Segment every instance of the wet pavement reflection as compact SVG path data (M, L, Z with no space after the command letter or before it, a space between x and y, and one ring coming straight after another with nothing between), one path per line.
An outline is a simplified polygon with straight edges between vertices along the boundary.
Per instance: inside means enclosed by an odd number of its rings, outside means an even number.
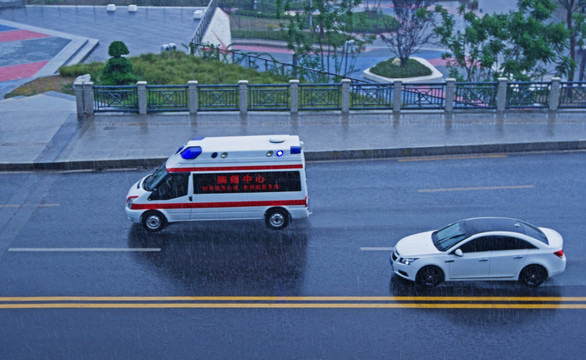
M139 225L133 225L128 234L128 246L132 248L160 248L161 251L137 254L137 259L164 276L180 285L183 295L216 296L291 296L299 294L303 282L306 262L307 237L303 231L269 231L260 224L231 222L219 224L206 223L182 224L176 228L170 227L159 233L148 233Z

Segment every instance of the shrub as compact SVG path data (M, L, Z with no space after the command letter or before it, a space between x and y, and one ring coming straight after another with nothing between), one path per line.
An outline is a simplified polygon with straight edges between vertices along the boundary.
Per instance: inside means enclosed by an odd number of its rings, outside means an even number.
M406 66L404 67L393 65L392 63L395 58L392 58L385 61L379 63L370 69L373 74L389 78L404 78L424 76L431 75L432 71L428 68L417 61L412 59L409 59Z

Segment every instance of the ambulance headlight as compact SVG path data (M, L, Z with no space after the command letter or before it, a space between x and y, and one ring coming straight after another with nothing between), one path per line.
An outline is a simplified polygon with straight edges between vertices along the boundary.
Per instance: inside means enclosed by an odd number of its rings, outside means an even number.
M129 196L126 202L126 207L129 209L133 208L132 207L132 205L134 201L137 197L138 196L131 196L130 198Z

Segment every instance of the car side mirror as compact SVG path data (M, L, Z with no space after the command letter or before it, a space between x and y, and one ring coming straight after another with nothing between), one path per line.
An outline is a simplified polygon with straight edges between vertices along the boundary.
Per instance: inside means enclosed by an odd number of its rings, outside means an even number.
M457 249L454 251L454 255L459 256L457 257L462 257L463 255L463 253L461 249Z

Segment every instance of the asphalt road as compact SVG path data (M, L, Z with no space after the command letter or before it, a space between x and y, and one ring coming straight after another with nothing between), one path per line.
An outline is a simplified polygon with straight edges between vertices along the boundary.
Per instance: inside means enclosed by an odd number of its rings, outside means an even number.
M308 220L295 222L290 229L279 233L266 230L261 222L173 224L158 235L146 235L126 219L123 207L128 187L147 172L142 170L94 173L0 173L0 203L0 347L4 356L11 359L74 358L236 358L240 359L309 358L520 358L584 358L582 342L586 335L585 241L585 152L502 156L309 163L307 169L312 215ZM392 246L404 235L435 228L471 216L511 216L558 230L565 238L564 250L568 258L567 271L535 290L526 290L514 283L456 283L423 292L392 276L388 261Z

